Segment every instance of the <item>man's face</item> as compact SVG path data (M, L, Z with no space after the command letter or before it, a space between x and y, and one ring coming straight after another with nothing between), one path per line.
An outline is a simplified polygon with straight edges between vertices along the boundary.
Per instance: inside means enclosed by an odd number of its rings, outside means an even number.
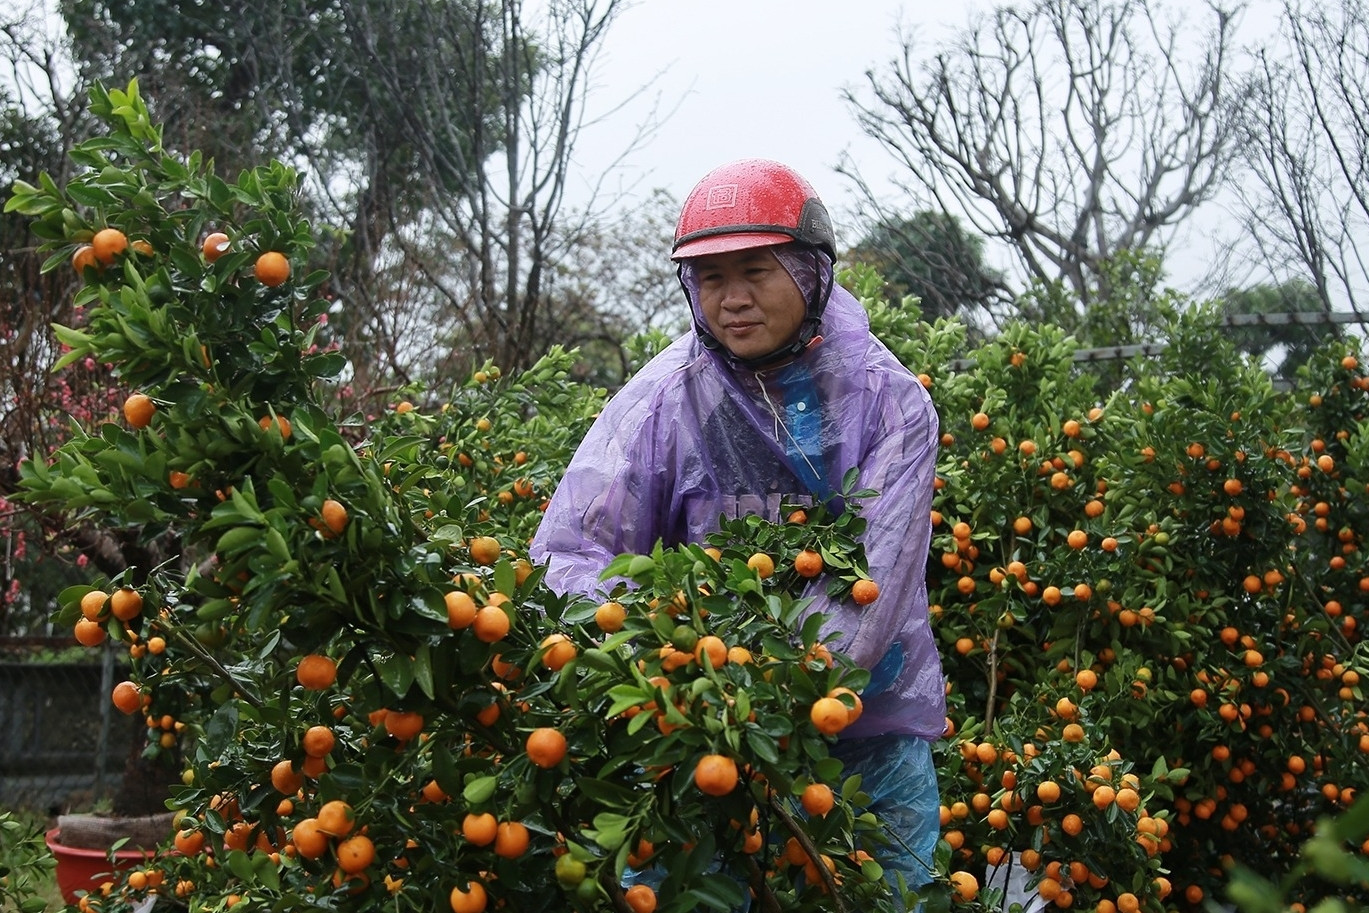
M768 246L700 257L694 261L699 284L700 307L709 330L733 355L744 359L764 356L789 343L797 334L807 310L802 293Z

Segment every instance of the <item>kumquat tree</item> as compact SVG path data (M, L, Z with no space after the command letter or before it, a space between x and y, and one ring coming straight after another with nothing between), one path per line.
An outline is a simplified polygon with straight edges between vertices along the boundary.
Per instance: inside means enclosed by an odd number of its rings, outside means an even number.
M861 582L857 501L868 493L847 489L852 508L836 518L811 509L804 523L737 522L708 543L623 558L605 573L625 583L604 603L557 597L523 555L543 503L604 395L566 379L570 356L557 350L517 377L487 365L430 413L402 400L371 424L331 418L324 403L345 362L323 342L324 272L300 274L311 240L294 207L295 175L276 163L224 182L196 155L183 162L165 150L133 83L126 91L94 90L92 109L111 129L72 153L83 172L67 186L18 184L7 206L30 216L52 252L47 268L77 268L86 324L56 329L70 365L93 357L126 386L122 420L81 432L47 459L24 464L21 497L65 516L135 530L163 560L102 584L67 589L60 618L85 645L111 638L128 645L134 674L110 695L120 711L146 715L155 746L177 747L186 760L185 785L169 802L182 813L163 856L80 901L82 909L127 910L149 898L196 909L248 909L654 910L735 909L752 896L760 910L893 909L893 895L872 855L887 837L826 747L858 714L867 674L825 648L798 595L823 568L834 593Z
M1275 391L1267 374L1235 353L1209 316L1199 310L1178 320L1169 348L1153 363L1136 366L1125 390L1100 392L1072 358L1077 345L1058 330L1017 327L976 351L974 369L946 375L927 367L943 430L929 581L953 707L942 752L943 834L955 869L982 873L1007 859L1026 870L1035 893L1049 906L1114 911L1202 909L1206 899L1228 902L1224 886L1233 865L1264 873L1288 873L1317 821L1349 807L1369 780L1369 726L1363 687L1369 653L1362 638L1369 611L1369 566L1361 545L1369 524L1369 380L1353 348L1330 345L1308 363L1292 396ZM1334 881L1305 878L1289 888L1290 909L1302 909L1328 897L1364 903L1369 804L1361 801L1332 844L1359 861ZM901 354L911 365L941 365L959 330L946 324L907 341Z
M554 349L525 372L507 375L491 363L453 390L406 390L378 417L337 416L331 402L347 362L326 340L325 272L307 270L312 235L295 208L295 174L275 163L224 181L206 161L167 152L134 85L90 94L107 132L75 148L73 180L16 184L6 207L31 217L54 269L77 268L85 323L56 329L67 367L93 361L121 386L122 420L81 428L59 450L22 466L22 499L56 517L134 531L158 563L63 592L59 618L83 644L126 644L133 673L110 696L120 711L145 717L157 746L185 758L184 786L167 799L179 816L160 853L79 899L80 910L346 910L795 911L990 910L1016 903L1113 913L1207 910L1212 902L1260 912L1353 909L1369 896L1369 728L1363 689L1369 607L1369 377L1350 343L1327 344L1288 394L1230 346L1207 311L1175 300L1167 350L1105 390L1073 356L1078 344L1058 328L1016 326L974 351L971 369L952 370L966 331L954 322L922 323L877 297L878 277L849 274L880 335L931 391L942 425L927 581L946 674L949 714L937 755L943 803L935 882L914 895L887 884L877 858L889 837L827 747L859 713L868 674L826 645L803 597L811 586L861 603L876 592L863 559L861 505L880 495L847 478L843 514L795 505L786 522L727 520L709 541L618 558L605 573L608 599L566 598L549 590L525 549L564 467L606 394L570 379L575 354Z

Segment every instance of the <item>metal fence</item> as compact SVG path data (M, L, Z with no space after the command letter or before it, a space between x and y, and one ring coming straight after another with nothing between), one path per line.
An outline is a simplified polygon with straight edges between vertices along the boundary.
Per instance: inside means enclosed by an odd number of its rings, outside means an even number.
M1355 325L1363 329L1369 326L1369 316L1353 310L1353 312L1301 312L1229 315L1218 324L1225 327ZM1073 353L1072 360L1078 362L1091 362L1132 359L1138 357L1153 357L1162 353L1167 347L1167 343L1145 343L1080 349ZM976 362L971 358L961 358L950 361L949 366L954 371L967 371L975 368Z
M69 810L86 810L113 796L142 722L115 712L108 697L114 682L127 675L127 668L111 647L89 660L68 659L70 639L46 638L0 638L0 807L25 809L52 814Z

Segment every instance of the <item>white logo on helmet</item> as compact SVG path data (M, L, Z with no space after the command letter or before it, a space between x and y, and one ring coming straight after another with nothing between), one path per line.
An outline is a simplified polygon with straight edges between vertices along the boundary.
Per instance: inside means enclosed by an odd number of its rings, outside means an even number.
M720 185L709 188L705 204L705 210L710 210L735 207L737 203L738 184L728 184Z

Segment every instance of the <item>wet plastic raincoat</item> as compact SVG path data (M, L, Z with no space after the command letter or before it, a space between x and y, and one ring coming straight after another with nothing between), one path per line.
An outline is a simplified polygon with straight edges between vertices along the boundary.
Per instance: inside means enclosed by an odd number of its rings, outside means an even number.
M836 285L822 317L821 340L788 364L756 373L737 366L705 347L695 333L678 339L634 376L607 404L573 458L550 503L531 548L533 560L549 563L547 581L556 591L596 594L601 571L621 552L649 553L659 538L668 546L701 541L717 528L717 517L758 514L777 521L781 504L827 499L850 468L859 467L859 486L879 492L860 506L868 524L863 538L872 577L880 583L880 597L870 606L829 602L820 584L811 587L812 610L829 615L826 632L841 632L828 642L874 672L860 719L841 734L843 739L886 734L939 738L945 725L944 683L929 621L925 580L938 427L935 409L920 382L871 334L865 311L850 293Z

